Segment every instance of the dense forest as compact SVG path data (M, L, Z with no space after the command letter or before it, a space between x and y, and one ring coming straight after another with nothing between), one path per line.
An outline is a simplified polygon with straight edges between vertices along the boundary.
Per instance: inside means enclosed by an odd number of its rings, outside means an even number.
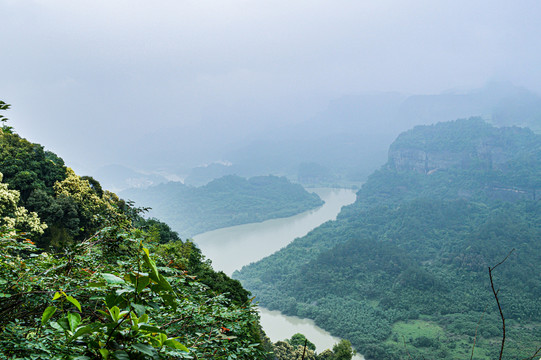
M188 186L178 182L171 182L147 188L131 189L119 193L124 197L133 200L138 204L152 207L150 215L160 219L168 224L183 237L188 238L203 232L225 227L291 216L321 206L324 202L314 193L309 193L300 185L289 182L285 177L269 176L260 176L247 179L233 175L229 175L214 180L203 186L198 187Z
M328 222L276 253L234 274L264 307L314 319L318 325L351 342L366 358L379 360L409 358L463 359L471 356L475 344L473 359L498 359L502 335L502 324L489 279L488 270L510 255L494 272L493 278L507 325L506 341L503 357L507 359L531 358L541 344L539 325L540 314L541 276L533 269L541 260L541 205L538 200L541 187L541 137L524 128L497 128L475 118L415 128L400 135L390 148L388 163L371 176L358 193L356 202L342 210L336 221Z

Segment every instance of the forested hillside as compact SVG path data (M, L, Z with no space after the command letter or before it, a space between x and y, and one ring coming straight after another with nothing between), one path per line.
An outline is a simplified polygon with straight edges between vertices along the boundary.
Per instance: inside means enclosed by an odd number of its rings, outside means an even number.
M474 359L493 359L499 356L502 333L501 321L489 280L488 267L496 265L514 249L509 258L494 271L494 280L507 325L504 359L531 358L541 344L539 326L541 315L541 275L534 269L541 259L541 205L538 199L541 186L541 136L520 128L495 128L478 119L468 119L415 128L399 136L390 148L388 163L370 177L359 192L356 203L343 209L336 221L327 223L273 255L234 274L264 307L314 319L318 325L350 341L366 358L379 360L409 358L465 359L470 357L475 342Z
M0 199L0 336L0 359L170 359L174 358L203 359L266 359L271 348L261 333L257 312L240 283L214 271L196 246L182 240L165 224L155 219L147 220L141 217L142 211L102 188L92 177L79 177L56 155L22 138L5 124L6 118L0 115L4 125L0 130ZM0 110L7 110L10 106L0 101Z
M290 183L285 177L267 176L262 176L245 179L238 176L230 175L212 181L205 186L197 187L188 186L178 182L172 182L142 189L132 189L121 192L121 196L135 201L139 205L152 207L150 215L159 218L167 223L183 237L191 237L202 232L230 226L295 215L322 205L322 200L314 193L309 193L300 185Z

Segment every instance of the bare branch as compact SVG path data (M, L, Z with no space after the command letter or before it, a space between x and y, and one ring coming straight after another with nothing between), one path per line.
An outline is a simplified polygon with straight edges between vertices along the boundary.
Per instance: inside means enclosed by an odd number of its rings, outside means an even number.
M506 261L511 254L515 249L512 249L506 257L492 268L490 267L488 268L491 287L497 304L502 322L502 340L500 352L499 359L500 360L502 359L505 342L506 335L505 320L498 296L499 290L498 288L498 291L495 290L493 281L492 272L494 269Z

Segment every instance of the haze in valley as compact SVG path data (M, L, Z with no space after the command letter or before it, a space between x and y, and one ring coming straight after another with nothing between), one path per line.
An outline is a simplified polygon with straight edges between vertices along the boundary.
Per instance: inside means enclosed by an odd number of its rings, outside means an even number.
M328 175L330 180L362 181L366 175L385 162L387 148L398 133L414 125L477 115L503 125L520 118L521 124L541 128L541 74L540 3L536 1L396 1L260 1L238 0L129 1L1 0L0 6L3 22L0 93L3 100L13 105L8 115L19 134L57 153L80 174L92 174L109 187L128 187L191 178L194 183L204 183L209 175L232 172L248 176L273 173L297 179L307 167ZM203 170L210 164L216 168L208 173Z

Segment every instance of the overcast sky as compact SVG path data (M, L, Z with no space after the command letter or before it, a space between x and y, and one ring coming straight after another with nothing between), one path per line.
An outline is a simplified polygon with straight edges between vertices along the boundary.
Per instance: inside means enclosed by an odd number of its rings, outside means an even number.
M537 0L514 1L354 0L272 0L157 0L153 1L125 0L0 0L0 12L2 20L0 98L13 105L8 115L19 134L54 151L75 167L89 171L109 163L135 164L135 155L141 151L175 151L175 147L164 143L185 141L183 134L206 141L236 141L235 137L220 139L233 130L246 137L269 123L284 123L306 120L325 108L328 101L344 95L384 91L395 91L412 94L434 94L450 90L462 91L481 87L488 81L508 81L541 93L541 2ZM163 148L147 149L144 140L165 135ZM189 154L176 154L180 158Z

